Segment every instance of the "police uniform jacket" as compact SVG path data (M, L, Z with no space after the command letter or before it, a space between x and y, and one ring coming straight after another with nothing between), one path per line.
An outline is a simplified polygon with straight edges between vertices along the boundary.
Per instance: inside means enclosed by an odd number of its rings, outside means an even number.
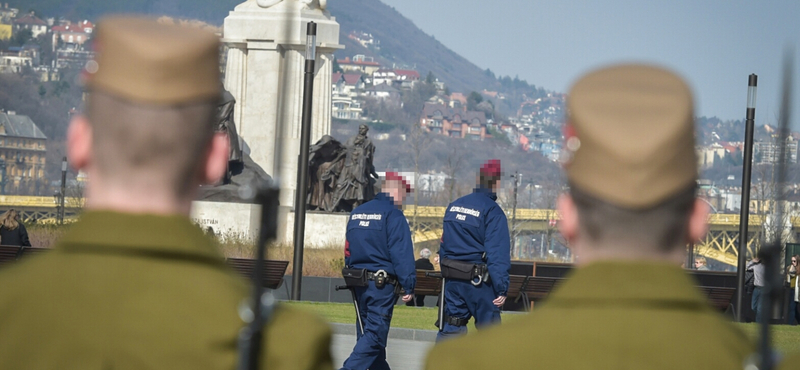
M42 255L32 256L12 266L4 266L0 274L0 367L10 369L170 369L235 369L237 361L237 336L244 325L236 310L251 291L245 281L227 267L216 245L185 217L174 216L128 215L110 212L87 212L63 237L54 250ZM265 331L262 367L271 369L332 369L330 349L331 331L325 322L309 314L279 305Z
M397 279L407 294L412 294L416 280L416 276L414 254L409 225L402 211L394 204L392 199L386 193L379 193L373 200L363 204L352 211L347 227L346 236L345 263L348 267L368 270L372 272L383 270L389 275Z
M477 188L473 193L460 198L449 205L444 216L442 241L439 253L440 257L481 264L484 251L487 258L486 262L494 292L498 296L503 296L507 294L509 282L510 256L510 242L507 218L504 212L496 202L496 194L489 189Z
M577 270L551 294L541 308L510 323L490 328L476 334L444 342L434 347L427 360L427 369L528 369L532 368L553 369L742 369L743 361L755 350L754 346L743 333L717 313L697 290L692 279L678 267L657 263L605 262L593 264Z

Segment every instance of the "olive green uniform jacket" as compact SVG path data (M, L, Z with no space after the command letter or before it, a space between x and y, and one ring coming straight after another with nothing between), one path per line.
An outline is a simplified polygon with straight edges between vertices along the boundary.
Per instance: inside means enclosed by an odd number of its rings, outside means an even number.
M236 310L251 291L245 281L228 268L214 243L185 217L167 217L143 215L127 215L109 212L87 212L62 238L54 251L28 259L0 271L0 367L4 369L112 369L117 370L174 369L235 369L237 361L237 335L243 324ZM266 354L262 356L262 369L333 369L330 351L331 331L327 324L314 316L279 306L265 333Z
M679 268L663 264L603 262L578 269L552 294L542 308L524 317L510 317L505 324L473 334L441 343L434 347L427 360L427 369L656 369L742 369L743 360L755 349L746 336L717 314L693 286L693 281Z
M776 367L780 370L800 370L800 353L793 353L795 354L784 357L780 362L779 366Z

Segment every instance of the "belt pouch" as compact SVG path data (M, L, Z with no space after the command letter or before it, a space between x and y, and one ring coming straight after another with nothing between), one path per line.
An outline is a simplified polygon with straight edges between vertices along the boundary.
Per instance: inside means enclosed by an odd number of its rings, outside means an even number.
M343 268L342 271L342 275L348 287L363 287L368 285L367 271L365 269Z
M474 277L475 264L473 263L449 259L442 258L440 263L441 267L442 276L447 279L472 280Z

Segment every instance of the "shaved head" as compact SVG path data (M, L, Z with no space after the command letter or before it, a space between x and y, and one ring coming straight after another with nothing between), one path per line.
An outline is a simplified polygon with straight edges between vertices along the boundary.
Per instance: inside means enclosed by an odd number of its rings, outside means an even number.
M176 196L186 192L196 178L213 134L213 124L217 101L204 101L172 106L142 105L133 103L99 92L92 92L88 99L86 112L93 131L92 140L93 159L96 170L109 182L127 184L134 183L151 188L167 189Z

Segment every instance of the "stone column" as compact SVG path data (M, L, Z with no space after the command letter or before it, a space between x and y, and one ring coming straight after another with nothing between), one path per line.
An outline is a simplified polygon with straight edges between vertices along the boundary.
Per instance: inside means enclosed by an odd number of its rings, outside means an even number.
M344 47L339 44L339 25L325 9L325 1L271 0L248 0L235 8L225 20L223 41L229 46L225 85L237 100L235 116L245 152L269 174L281 182L281 206L294 207L297 167L299 153L306 35L306 24L311 21L317 22L317 72L315 76L311 144L330 132L331 118L331 82L333 51Z

